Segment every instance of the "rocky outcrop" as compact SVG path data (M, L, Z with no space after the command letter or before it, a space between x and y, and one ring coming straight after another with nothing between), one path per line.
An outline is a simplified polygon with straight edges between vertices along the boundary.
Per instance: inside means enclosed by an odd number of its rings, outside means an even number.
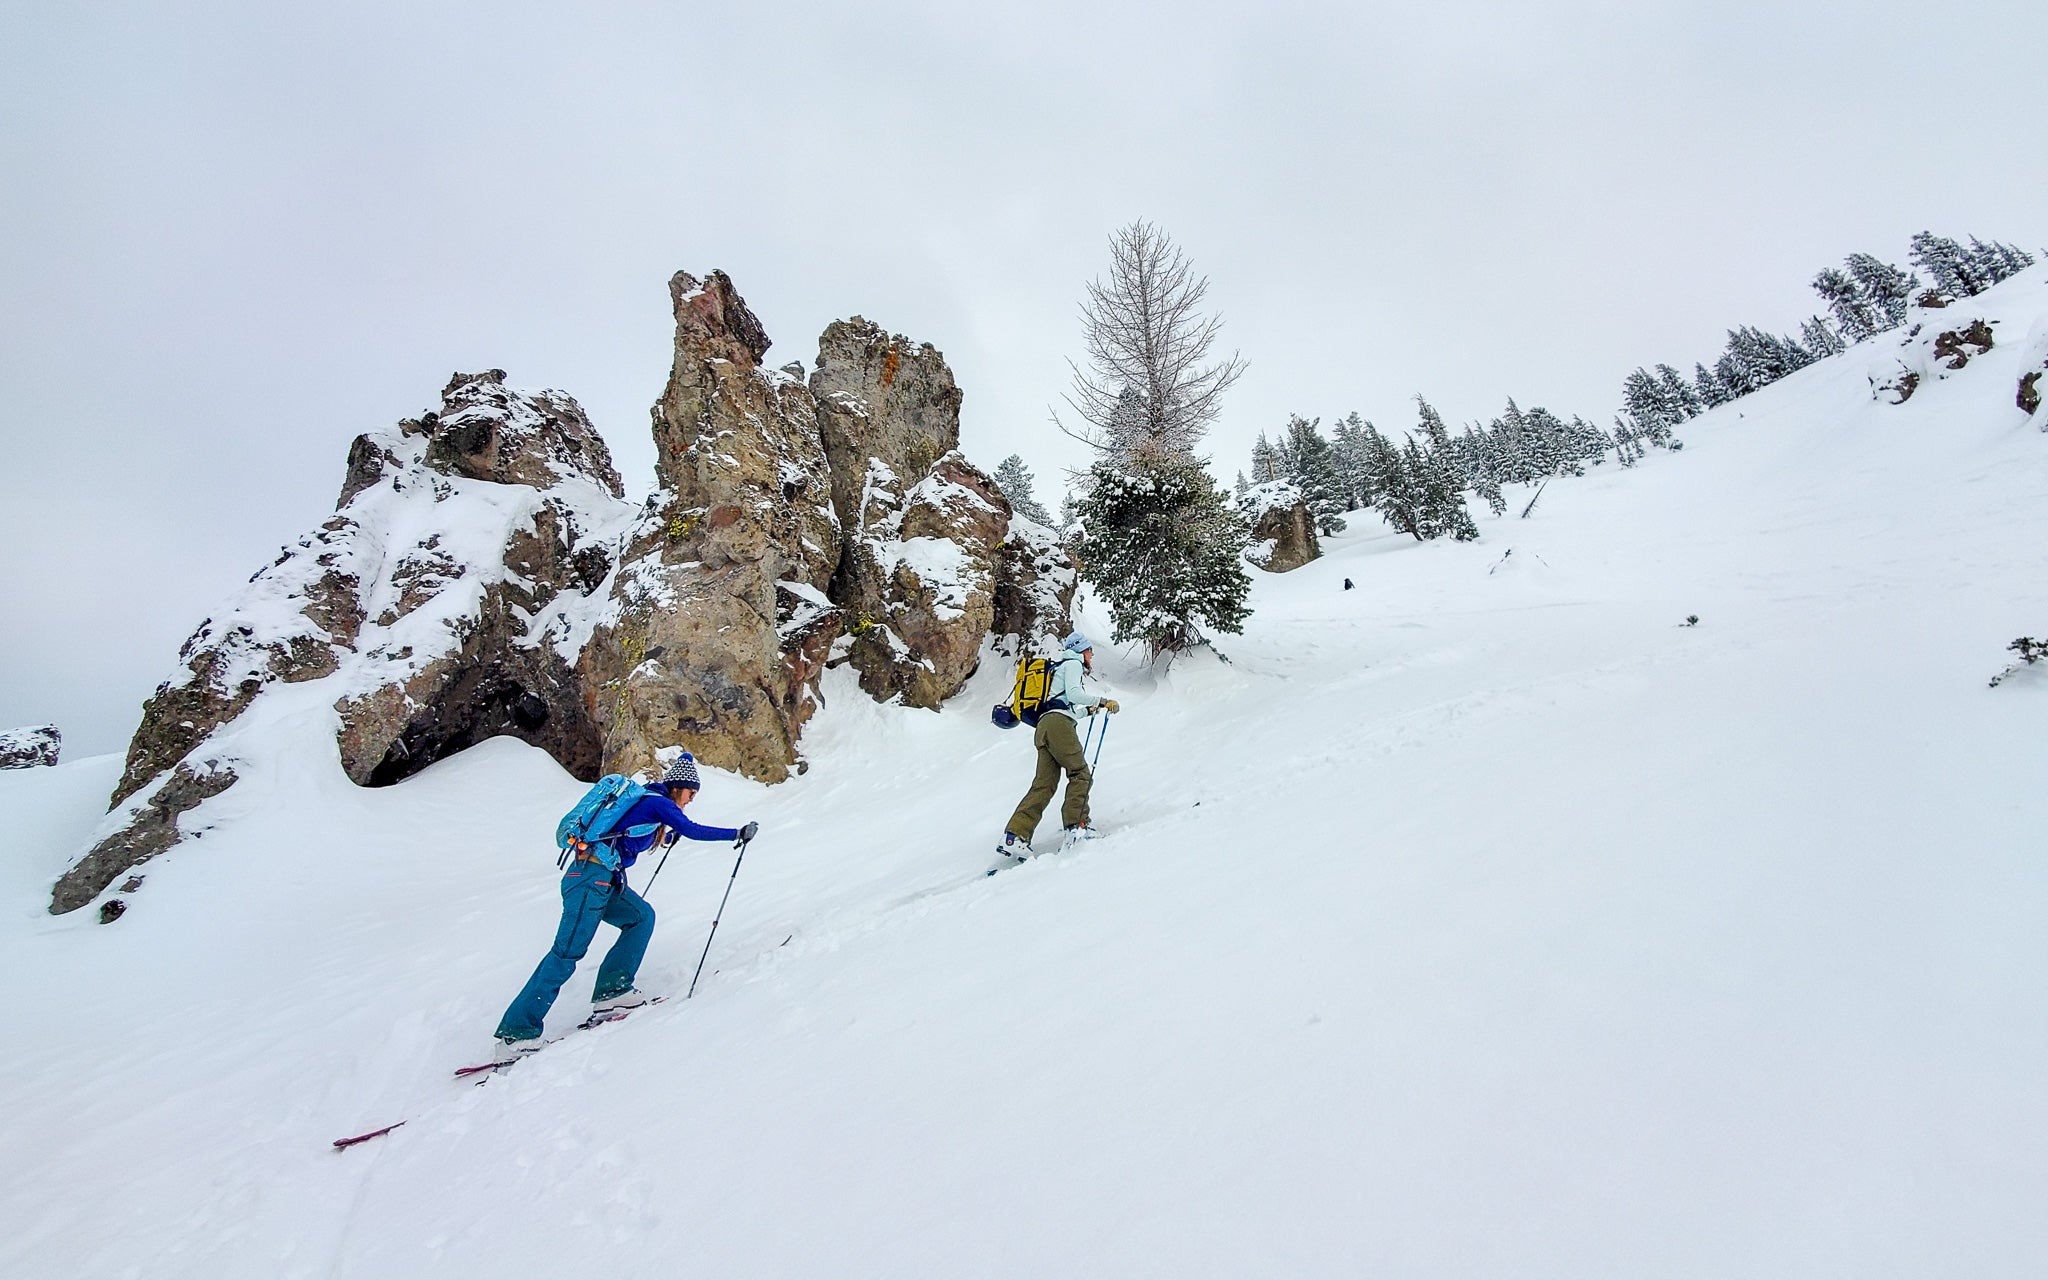
M353 442L337 513L256 574L224 614L203 623L180 652L181 671L146 702L104 825L90 850L57 883L52 910L66 910L89 901L122 872L177 842L181 814L232 784L263 729L250 723L258 699L321 681L315 705L331 706L342 767L360 785L390 784L482 738L506 732L548 750L573 771L594 777L602 746L571 665L604 599L617 530L633 515L603 442L574 400L558 392L516 392L496 370L452 378L437 410Z
M841 534L831 501L830 472L818 434L816 406L805 383L786 370L764 370L759 363L771 342L722 271L702 281L681 272L670 283L677 328L670 378L653 411L659 491L625 551L612 595L612 614L593 636L579 670L603 739L608 772L649 767L662 746L685 741L703 762L773 782L798 763L796 740L815 703L813 685L840 620L824 596L840 557Z
M1923 299L1911 316L1903 334L1894 339L1892 369L1870 375L1873 399L1902 405L1927 383L1942 380L1965 368L1973 358L1994 349L1996 320L1968 313L1976 304L1973 299L1940 300L1940 306L1965 311L1962 315L1952 314L1936 317L1927 313L1934 306Z
M185 835L199 832L181 830L180 819L206 800L226 790L238 780L235 771L218 760L187 759L180 762L145 790L119 829L100 841L56 883L49 911L57 915L87 905L124 872L170 849Z
M1015 518L994 483L957 453L961 394L940 352L857 318L829 327L809 381L800 365L764 368L769 335L723 272L676 274L670 285L676 328L669 378L652 412L659 489L637 508L626 503L606 446L568 395L508 389L502 371L455 375L435 410L352 442L335 515L260 571L226 611L202 624L180 653L181 671L147 702L105 825L53 893L53 911L84 905L126 871L207 824L191 813L276 757L305 724L328 718L342 770L361 786L391 784L485 737L509 733L547 751L579 778L651 767L661 749L684 743L706 763L772 782L804 768L798 743L827 667L850 662L872 696L935 709L970 677L991 633L1037 643L1067 629L1076 575L1072 556L1050 531Z
M958 448L962 395L941 353L930 344L917 344L857 316L830 324L820 337L817 363L809 385L816 400L820 438L831 470L833 500L851 536L863 530L860 501L873 461L914 486L940 459Z
M1055 648L1072 629L1072 605L1078 582L1078 567L1066 543L1053 529L1013 514L1004 541L999 545L991 631L999 638L1013 638L1017 643L1007 646L1013 654L1043 648Z
M1951 371L1966 367L1972 354L1981 355L1989 352L1994 346L1993 334L1989 324L1981 317L1966 326L1941 332L1936 337L1931 350L1934 358Z
M1286 481L1270 481L1251 487L1240 501L1240 508L1252 531L1253 544L1244 551L1245 559L1261 569L1276 573L1290 572L1321 556L1315 518L1301 489Z
M14 769L47 766L58 764L61 748L61 735L57 727L52 725L26 727L0 732L0 769Z
M955 452L948 452L905 494L894 491L894 474L877 458L861 503L865 526L852 543L839 580L840 600L853 616L847 653L864 690L881 701L895 696L908 705L935 709L965 683L978 665L981 644L993 627L999 553L1011 522L1011 508L991 479Z

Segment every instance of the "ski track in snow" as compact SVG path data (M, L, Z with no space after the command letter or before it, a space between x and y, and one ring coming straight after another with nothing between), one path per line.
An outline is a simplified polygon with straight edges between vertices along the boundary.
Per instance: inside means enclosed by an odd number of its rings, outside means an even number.
M2048 442L2010 406L2021 332L2048 304L2040 267L1973 302L2002 321L1999 347L1896 407L1872 402L1865 377L1891 357L1867 343L1687 425L1684 452L1553 484L1531 520L1480 518L1480 543L1415 545L1362 514L1305 569L1257 581L1248 632L1153 672L1104 645L1101 683L1120 700L1095 787L1104 839L987 877L1003 823L1031 774L1029 734L986 724L1010 674L991 660L943 715L874 705L837 671L803 743L811 772L774 790L715 772L692 812L720 824L760 820L696 995L566 1039L482 1088L454 1081L549 941L557 912L550 830L581 788L537 750L496 739L380 792L349 787L318 731L250 769L203 837L156 861L117 925L43 914L49 884L95 823L120 765L112 756L0 776L0 961L12 984L0 1177L0 1274L12 1276L402 1277L483 1272L775 1275L2017 1276L2048 1258L2048 944L2046 679L1985 688L2012 636L2048 629ZM680 997L733 864L727 845L679 846L651 896L661 917L640 985ZM557 1034L586 1015L594 953L550 1016ZM404 1119L403 1129L339 1154L328 1143Z

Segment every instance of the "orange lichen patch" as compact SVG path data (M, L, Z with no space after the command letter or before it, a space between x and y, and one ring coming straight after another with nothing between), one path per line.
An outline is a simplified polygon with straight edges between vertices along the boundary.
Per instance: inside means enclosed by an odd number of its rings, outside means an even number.
M880 381L882 387L886 388L892 384L893 380L900 368L902 360L901 352L892 344L885 350Z
M738 506L721 506L711 510L705 520L711 529L720 529L730 526L740 519L742 512Z

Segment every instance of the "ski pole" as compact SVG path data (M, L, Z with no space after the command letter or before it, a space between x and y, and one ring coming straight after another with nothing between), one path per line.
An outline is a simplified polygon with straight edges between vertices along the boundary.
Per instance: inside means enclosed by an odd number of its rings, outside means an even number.
M706 959L711 942L720 921L734 882L750 841L742 840L732 873L709 933L698 965L686 998L692 997Z
M1085 760L1087 755L1090 742L1092 742L1096 728L1095 716L1091 715L1088 719L1087 729L1083 744L1083 755Z
M671 833L663 845L663 855L654 872L650 877L645 888L641 892L643 898L651 889L653 884L658 877L676 841L675 833Z
M1091 778L1094 775L1102 748L1107 736L1108 721L1105 717L1102 727L1102 731L1095 739L1095 755L1089 766Z

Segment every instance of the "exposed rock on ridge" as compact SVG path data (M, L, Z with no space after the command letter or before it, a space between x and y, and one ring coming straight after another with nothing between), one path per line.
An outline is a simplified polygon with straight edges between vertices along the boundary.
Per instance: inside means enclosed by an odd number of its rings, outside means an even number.
M311 696L333 707L341 765L358 784L388 784L484 737L509 732L549 751L575 772L598 765L602 748L570 663L587 637L612 557L606 545L630 514L606 448L574 400L557 392L524 393L507 389L499 370L451 379L438 410L353 442L337 513L255 575L220 619L204 621L180 652L181 672L147 701L108 815L90 851L57 882L53 911L86 904L120 873L175 843L181 815L232 784L240 772L251 707L268 691L335 678Z
M992 481L957 453L961 393L939 352L856 318L828 328L809 384L800 365L764 369L769 336L723 272L702 280L681 272L670 283L677 324L670 378L652 412L660 488L637 508L626 503L607 448L568 395L507 389L501 370L453 377L437 410L353 442L335 515L257 574L225 613L202 624L180 653L182 671L147 702L107 821L53 893L53 912L85 905L123 872L211 821L191 814L301 738L307 717L328 717L341 767L359 785L387 785L483 738L506 732L546 750L578 777L651 767L659 747L685 743L706 763L774 782L803 767L798 744L827 666L850 662L871 695L935 709L968 679L990 638L1036 644L1066 631L1076 577L1071 555L1051 531L1016 519Z
M1240 501L1240 508L1252 530L1253 544L1244 551L1245 560L1271 573L1291 572L1321 556L1316 523L1305 496L1297 486L1281 479L1252 486Z
M0 770L46 766L53 766L58 763L61 747L61 734L55 725L41 725L0 732Z

